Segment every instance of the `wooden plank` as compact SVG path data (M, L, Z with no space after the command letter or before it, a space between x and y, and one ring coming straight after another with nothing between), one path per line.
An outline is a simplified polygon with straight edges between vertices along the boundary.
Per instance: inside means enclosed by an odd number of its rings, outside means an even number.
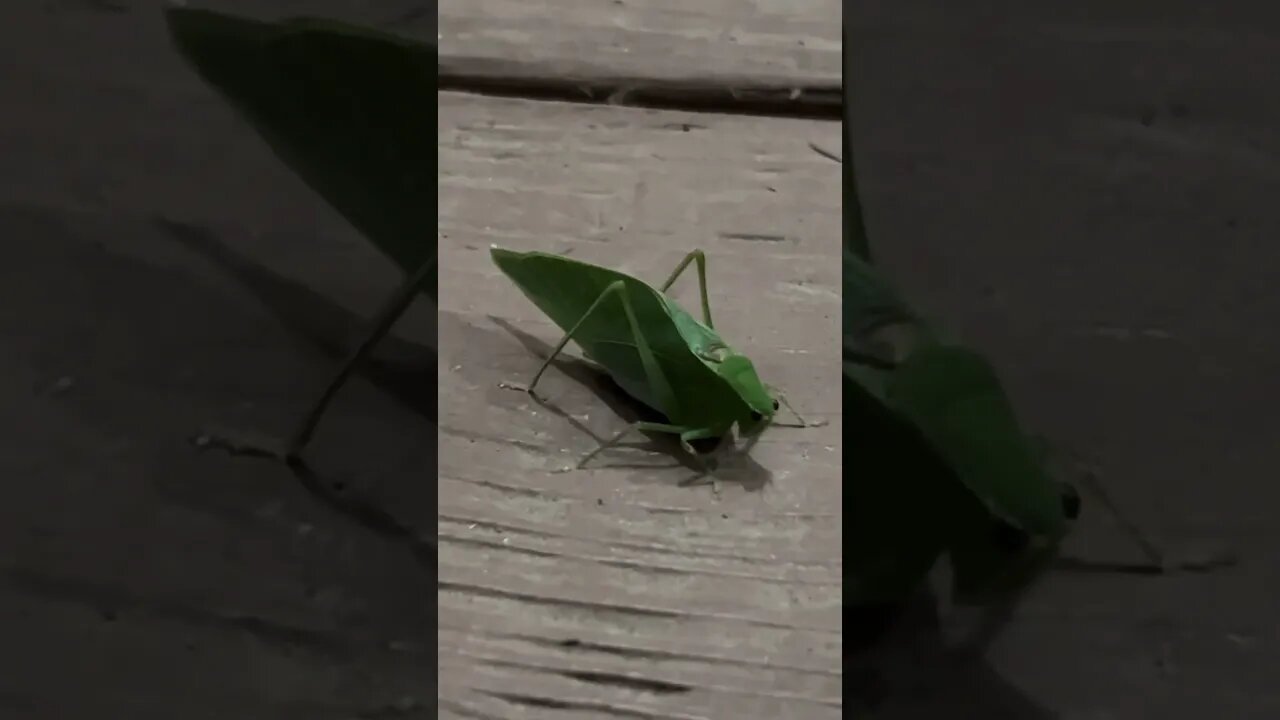
M439 6L439 39L442 62L464 58L493 59L548 68L554 76L625 76L664 80L686 80L692 78L772 78L802 85L823 82L839 84L841 73L840 3L835 0L719 0L692 4L675 0L553 0L534 5L516 0L443 0Z
M538 707L555 706L644 717L838 717L841 706L841 429L838 387L840 167L808 148L808 141L835 148L840 138L837 124L532 102L440 94L440 478L439 485L441 709L509 717L538 717ZM706 487L679 487L692 473L665 454L627 448L602 456L594 469L555 472L595 446L592 438L568 420L497 384L528 379L541 361L527 345L554 344L560 333L490 264L489 244L566 253L649 278L661 278L693 246L707 250L709 293L718 326L805 415L830 420L824 428L770 428L748 457L726 459L726 485L718 498ZM588 370L573 377L554 369L539 386L550 402L599 437L625 424ZM692 283L676 289L680 298L697 297Z

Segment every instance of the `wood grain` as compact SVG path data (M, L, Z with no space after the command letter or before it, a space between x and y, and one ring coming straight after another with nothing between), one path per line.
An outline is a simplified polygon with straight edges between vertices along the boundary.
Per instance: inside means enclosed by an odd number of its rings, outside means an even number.
M673 0L555 0L534 5L513 0L442 0L439 5L439 40L441 57L501 59L560 68L562 76L576 75L588 68L595 74L665 80L698 77L769 77L803 83L824 80L839 84L841 73L840 4L835 0L721 0L690 4Z

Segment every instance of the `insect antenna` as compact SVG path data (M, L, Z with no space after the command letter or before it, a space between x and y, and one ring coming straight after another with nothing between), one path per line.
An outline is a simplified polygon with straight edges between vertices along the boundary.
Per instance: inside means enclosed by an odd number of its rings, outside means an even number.
M795 417L799 424L785 423L770 419L769 424L776 425L781 427L798 428L820 427L828 424L826 419L809 422L795 410L786 399L784 395L775 387L766 384L766 389L773 397L775 401L775 411L779 404L784 407Z

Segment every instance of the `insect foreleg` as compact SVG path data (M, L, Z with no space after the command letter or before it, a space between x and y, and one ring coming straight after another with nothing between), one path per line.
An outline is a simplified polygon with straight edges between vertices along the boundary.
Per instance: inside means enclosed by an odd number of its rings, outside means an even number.
M1081 478L1083 483L1095 499L1099 500L1120 527L1141 550L1153 567L1163 572L1168 566L1164 553L1146 535L1138 526L1123 513L1107 491L1093 470L1084 472Z
M679 438L681 443L682 448L692 456L699 459L701 458L691 443L696 440L713 439L722 437L724 433L714 428L698 428L687 430L681 433Z
M660 288L660 291L665 293L675 282L682 273L688 266L691 261L695 262L698 276L703 322L708 328L714 328L709 307L709 302L706 284L706 277L705 254L700 250L694 250L689 253L677 266Z
M1148 534L1124 513L1106 489L1095 468L1087 467L1077 478L1092 497L1101 503L1118 526L1141 551L1145 558L1145 562L1121 562L1092 560L1075 557L1060 556L1055 564L1058 569L1080 572L1091 572L1141 574L1161 574L1178 571L1205 572L1235 565L1239 561L1235 550L1229 547L1207 546L1169 554L1150 538ZM1037 450L1046 455L1050 452L1046 442L1033 438L1042 445Z
M617 445L622 438L635 431L678 434L682 448L687 452L698 467L699 475L681 485L686 486L701 480L711 473L711 468L704 458L698 454L691 444L694 440L717 437L718 432L711 428L689 428L682 426L641 421L629 425L582 458L576 468L581 469L591 459L606 449ZM719 481L712 477L710 483L715 494L719 495Z
M716 436L714 431L709 428L691 428L684 426L669 424L640 421L631 424L624 428L585 456L579 462L577 467L581 468L590 460L603 451L618 444L625 437L634 432L650 432L672 434L678 435L683 448L698 461L702 460L691 445L691 441Z

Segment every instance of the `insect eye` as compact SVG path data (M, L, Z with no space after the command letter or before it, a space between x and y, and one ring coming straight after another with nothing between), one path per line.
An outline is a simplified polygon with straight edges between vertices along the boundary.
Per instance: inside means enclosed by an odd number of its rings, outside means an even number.
M1082 502L1079 493L1072 485L1064 483L1062 486L1061 497L1063 513L1066 518L1070 520L1075 520L1080 516Z
M750 413L751 420L757 422L763 419L763 415L756 411L752 410Z
M772 402L772 406L774 411L777 412L780 408L780 404L778 400L774 399Z
M1030 535L1025 531L1003 520L997 519L994 524L994 541L1000 547L1011 552L1019 552L1026 548L1030 541Z

